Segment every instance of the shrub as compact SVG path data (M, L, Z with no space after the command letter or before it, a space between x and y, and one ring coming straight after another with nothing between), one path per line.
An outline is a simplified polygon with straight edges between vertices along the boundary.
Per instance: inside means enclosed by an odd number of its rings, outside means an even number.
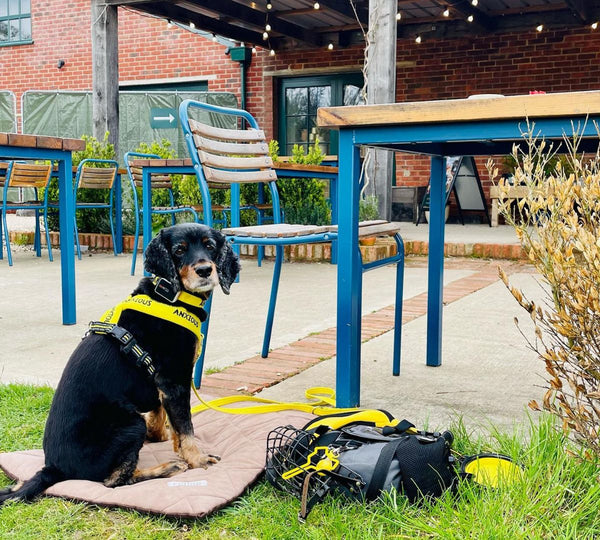
M527 187L527 196L517 204L517 216L512 216L507 197L508 186L505 180L500 180L500 209L507 223L513 226L529 259L542 276L548 298L545 307L529 301L522 292L511 286L504 271L500 271L502 279L516 300L529 314L535 325L535 340L528 339L528 343L544 362L548 376L546 392L541 406L562 420L562 428L587 447L587 452L600 456L600 309L599 287L600 275L600 155L588 161L577 155L577 137L567 143L570 152L565 160L557 160L552 148L530 136L527 151L513 150L516 183ZM498 171L489 164L490 177L497 178ZM540 405L532 400L530 408L539 409ZM551 161L555 165L547 173Z
M376 195L368 195L359 200L359 221L364 221L375 220L379 218L378 199Z
M280 178L277 183L281 204L285 214L285 221L291 223L320 225L329 224L331 220L331 212L324 194L324 182L318 179L290 178ZM303 146L294 145L292 152L291 163L319 165L324 157L317 138L306 154ZM271 156L275 162L278 158L279 148L277 141L271 141L269 148Z
M85 135L81 138L87 143L84 150L73 153L72 162L75 167L85 159L115 159L115 152L114 145L108 142L109 133L106 132L102 141L98 141L95 137ZM110 233L110 225L108 213L105 209L89 209L84 211L77 211L76 216L79 232L87 232ZM78 193L78 201L83 202L102 202L107 203L109 199L109 190L83 190ZM59 195L57 178L52 178L48 188L48 199L56 201ZM49 211L48 216L48 225L51 230L59 230L59 218L58 211ZM104 164L92 164L90 166L106 167Z

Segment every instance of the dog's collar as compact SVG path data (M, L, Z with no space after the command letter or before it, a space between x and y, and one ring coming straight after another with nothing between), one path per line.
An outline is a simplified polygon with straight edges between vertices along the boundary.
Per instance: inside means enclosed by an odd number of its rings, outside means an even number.
M197 338L201 345L204 336L201 333L201 321L198 316L182 307L170 305L157 301L146 295L140 294L141 295L130 296L124 301L105 312L101 319L101 322L114 324L118 323L121 313L125 310L135 310L165 320L183 327L192 332ZM202 307L205 301L202 300L201 303L192 304L197 307ZM196 297L192 297L197 300L201 300Z
M207 298L202 298L191 294L185 291L176 291L171 281L161 277L155 276L152 281L153 285L154 285L156 294L160 296L172 304L178 301L196 307L202 308Z

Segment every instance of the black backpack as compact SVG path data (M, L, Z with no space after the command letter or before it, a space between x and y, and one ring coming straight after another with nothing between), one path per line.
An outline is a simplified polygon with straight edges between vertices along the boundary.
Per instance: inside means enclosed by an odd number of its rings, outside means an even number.
M422 497L437 497L453 485L457 476L450 451L453 440L452 432L447 431L443 433L419 431L407 420L398 421L385 411L373 410L319 417L300 429L285 425L275 429L268 434L266 473L268 479L274 486L300 498L301 504L299 519L303 522L313 507L329 493L339 493L354 499L375 500L384 491L395 489L413 502ZM380 421L383 414L387 421Z

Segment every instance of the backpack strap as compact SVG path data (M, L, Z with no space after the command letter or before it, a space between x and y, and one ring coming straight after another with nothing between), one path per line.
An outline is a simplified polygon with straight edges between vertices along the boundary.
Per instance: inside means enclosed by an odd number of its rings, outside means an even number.
M398 449L399 445L406 442L409 437L405 436L392 441L385 445L379 456L373 472L373 475L369 484L365 497L368 500L375 500L379 495L384 485L389 469Z

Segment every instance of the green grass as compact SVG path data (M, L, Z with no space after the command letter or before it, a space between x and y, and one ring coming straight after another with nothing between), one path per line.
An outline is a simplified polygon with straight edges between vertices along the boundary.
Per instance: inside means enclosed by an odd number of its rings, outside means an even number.
M10 503L0 508L0 538L36 539L97 538L138 539L142 538L171 539L187 538L194 539L240 538L249 539L354 539L367 540L379 538L506 539L591 539L600 537L600 463L583 461L569 453L577 451L553 427L551 419L547 417L532 425L526 442L519 436L493 431L486 437L469 435L460 421L450 428L455 432L455 447L458 452L468 454L484 451L495 451L511 455L525 467L523 480L512 486L493 490L462 481L455 493L447 492L441 499L412 506L400 495L387 495L377 503L365 504L330 498L315 508L304 526L296 520L300 501L275 490L265 482L260 482L232 505L206 519L180 520L145 515L131 511L103 508L51 498L43 498L32 504ZM0 386L0 450L5 451L40 447L45 419L52 396L52 389L18 385ZM10 485L8 478L0 473L0 485Z

